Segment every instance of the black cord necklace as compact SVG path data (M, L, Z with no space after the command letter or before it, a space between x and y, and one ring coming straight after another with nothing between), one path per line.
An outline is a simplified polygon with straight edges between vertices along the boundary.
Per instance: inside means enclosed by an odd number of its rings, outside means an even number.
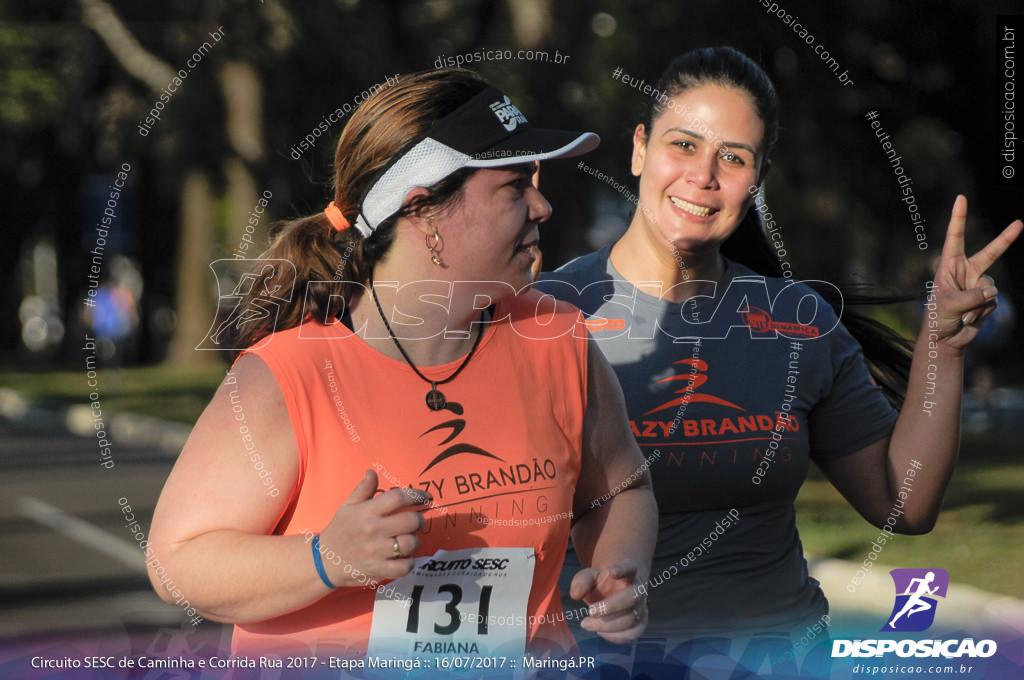
M413 370L417 376L431 385L431 390L426 394L425 402L432 411L438 411L444 408L447 403L445 395L436 387L452 380L462 371L474 354L481 339L485 332L485 327L481 327L469 353L457 369L448 377L443 380L437 381L430 380L422 374L399 343L387 320L375 291L375 287L371 283L371 293L382 320L392 340L405 360Z

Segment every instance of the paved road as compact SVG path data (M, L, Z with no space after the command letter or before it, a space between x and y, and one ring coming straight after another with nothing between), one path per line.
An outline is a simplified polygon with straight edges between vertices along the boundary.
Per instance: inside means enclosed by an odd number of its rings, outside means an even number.
M0 609L0 640L23 640L54 632L59 635L123 632L127 627L154 630L161 627L177 628L186 622L182 608L159 601L146 577L142 550L127 528L119 499L130 504L147 535L154 505L173 462L173 456L160 447L114 444L112 469L101 468L96 440L71 434L57 415L33 411L16 422L0 417Z
M130 504L147 535L154 506L184 436L180 429L136 417L123 417L121 430L130 434L112 445L114 468L103 469L94 437L71 435L65 416L31 409L14 419L0 415L0 647L52 634L54 641L83 636L109 637L115 633L134 649L163 648L168 651L176 644L189 651L204 643L225 648L228 640L226 628L206 621L193 630L179 607L161 602L146 579L142 551L126 526L119 499ZM832 603L836 619L866 617L874 620L888 612L862 612L863 601L876 602L884 609L890 604L889 584L875 597L846 602L842 590L856 566L833 559L812 565L813 573L835 597ZM1024 603L971 589L957 599L971 611L949 609L958 618L949 624L963 625L965 617L981 624L994 619L1024 632ZM81 426L71 422L71 430L86 431Z

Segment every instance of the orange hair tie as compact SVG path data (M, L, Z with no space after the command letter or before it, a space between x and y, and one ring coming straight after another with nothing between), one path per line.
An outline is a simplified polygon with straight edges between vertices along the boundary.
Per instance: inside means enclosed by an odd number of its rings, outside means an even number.
M332 201L325 210L325 214L332 226L337 231L342 231L349 228L351 226L350 222L346 219L334 201Z

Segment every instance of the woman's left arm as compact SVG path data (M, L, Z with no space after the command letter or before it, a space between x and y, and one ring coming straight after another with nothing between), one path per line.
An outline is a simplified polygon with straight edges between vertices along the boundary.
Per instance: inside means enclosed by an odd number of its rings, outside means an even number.
M975 338L985 317L995 308L996 289L991 279L982 275L1020 235L1023 225L1019 219L970 259L964 252L964 235L967 210L967 198L960 196L955 201L942 253L914 351L905 402L891 435L853 454L820 464L832 483L867 520L880 527L893 512L901 512L893 530L911 534L927 533L934 527L959 451L964 348ZM896 508L897 501L904 501L901 509Z
M630 429L621 388L612 369L594 341L590 340L588 351L587 407L585 412L581 470L574 497L573 542L584 568L573 577L570 596L589 603L592 614L581 621L581 626L613 642L624 643L639 637L647 626L645 590L657 533L658 511L652 490L650 471Z

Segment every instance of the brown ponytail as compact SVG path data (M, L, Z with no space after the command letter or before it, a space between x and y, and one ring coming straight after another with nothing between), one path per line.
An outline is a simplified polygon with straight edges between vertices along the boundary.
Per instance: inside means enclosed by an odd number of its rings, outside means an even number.
M381 224L365 239L354 226L338 232L323 212L274 225L271 231L271 244L249 274L258 281L245 294L238 309L262 310L248 319L243 315L229 331L232 362L239 353L272 333L298 326L306 315L321 320L339 316L357 289L371 281L375 265L386 255L395 237L395 226L400 218L417 211L448 206L461 199L463 186L473 170L463 168L428 188L429 195L411 202ZM442 69L397 77L398 83L378 89L358 107L341 133L335 156L334 201L350 224L356 223L362 198L390 160L434 123L487 87L487 83L472 71L462 69ZM263 313L276 308L276 313Z

